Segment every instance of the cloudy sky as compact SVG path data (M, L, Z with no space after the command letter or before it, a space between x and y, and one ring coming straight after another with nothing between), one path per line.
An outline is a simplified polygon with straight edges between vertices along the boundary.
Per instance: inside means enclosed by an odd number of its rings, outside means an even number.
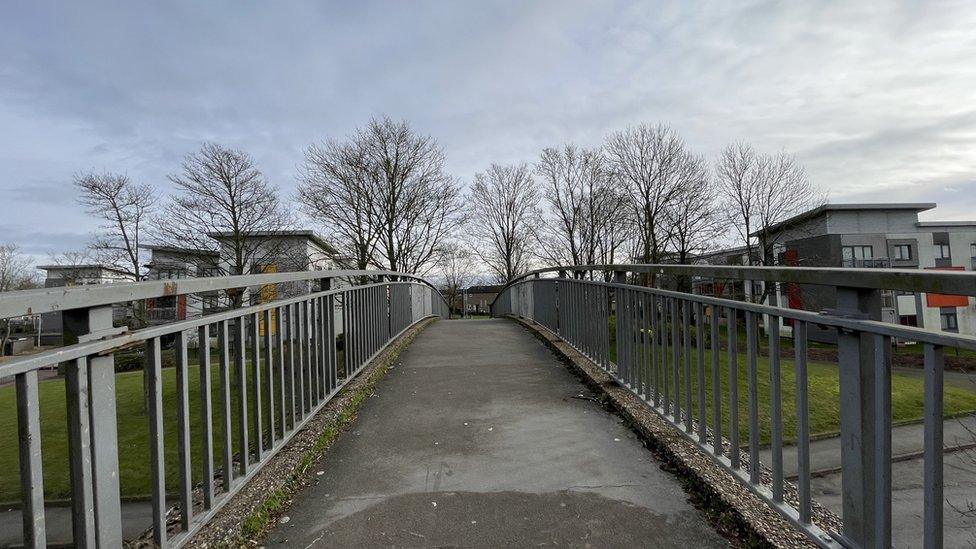
M345 135L377 113L410 120L419 131L433 135L446 150L452 172L465 182L492 162L533 161L542 147L567 143L598 145L608 132L634 123L663 121L675 127L694 149L711 156L732 139L748 140L761 149L795 151L814 183L829 189L831 201L935 201L941 205L928 218L976 219L976 7L970 2L715 2L515 1L447 2L309 2L5 3L0 10L0 241L12 241L37 257L83 247L95 224L82 213L71 184L72 173L89 169L119 171L164 189L182 157L207 139L250 151L270 179L291 197L300 153L309 142Z

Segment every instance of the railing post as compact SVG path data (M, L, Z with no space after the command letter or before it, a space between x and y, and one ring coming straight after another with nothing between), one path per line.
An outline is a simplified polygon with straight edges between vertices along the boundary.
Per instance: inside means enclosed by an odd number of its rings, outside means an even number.
M883 489L885 480L890 478L891 459L890 444L883 444L884 439L890 440L890 432L887 428L890 408L880 411L877 407L878 399L888 400L878 393L878 375L889 375L887 368L876 369L876 360L883 360L887 366L889 349L878 348L874 334L859 331L838 329L838 352L841 444L842 462L843 536L859 547L890 546L890 527L878 528L878 520L890 522L890 515L879 514L876 509L878 490ZM880 320L881 291L876 289L838 287L837 292L837 309L833 314L850 318ZM888 541L878 538L880 532L888 533Z
M68 401L75 403L68 409L68 432L75 440L71 441L70 467L74 497L72 514L75 534L86 546L117 547L122 545L122 540L114 360L112 355L94 356L89 359L86 373L77 363L68 365L69 390L86 385L78 377L86 375L87 395L76 394ZM63 324L65 344L98 339L118 333L113 327L113 306L101 306L92 308L63 311ZM94 517L94 529L86 523ZM81 437L89 436L87 447ZM81 417L87 412L88 418Z

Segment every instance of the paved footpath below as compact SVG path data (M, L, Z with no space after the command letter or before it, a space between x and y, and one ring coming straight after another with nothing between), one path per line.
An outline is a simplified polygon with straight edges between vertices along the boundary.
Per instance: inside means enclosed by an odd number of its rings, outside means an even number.
M313 547L414 546L567 546L724 547L728 544L687 501L685 492L619 420L592 401L577 397L587 390L539 341L514 323L504 320L438 321L417 337L360 411L358 419L312 471L321 472L318 483L296 495L287 522L276 526L267 539L268 546Z

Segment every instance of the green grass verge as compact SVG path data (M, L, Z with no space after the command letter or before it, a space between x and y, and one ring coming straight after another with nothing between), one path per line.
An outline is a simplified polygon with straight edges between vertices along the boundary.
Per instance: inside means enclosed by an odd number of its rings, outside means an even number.
M809 420L811 434L836 433L839 429L839 416L840 412L838 366L832 362L810 361L807 366L808 380ZM924 381L919 377L896 372L891 375L891 397L892 421L897 422L916 420L922 417L924 402ZM784 440L788 442L796 439L795 370L793 360L781 359L780 376ZM768 444L770 440L771 380L769 358L760 356L757 361L757 389L761 444ZM737 347L738 422L741 442L748 442L748 381L746 373L745 340L743 335ZM944 385L944 414L951 417L976 411L976 391L952 385ZM729 367L727 351L719 352L719 373L723 435L729 435ZM705 350L704 370L706 401L706 421L711 425L713 405L712 368L711 350ZM691 358L692 415L699 416L698 403L697 356L693 347ZM684 354L682 349L678 374L681 406L685 405ZM610 355L612 362L617 360L614 318L610 318ZM669 392L673 393L673 376L669 367ZM670 368L672 355L668 345L667 358Z
M144 411L143 392L143 375L141 371L116 373L116 397L121 496L135 498L149 496L150 490L149 415ZM51 379L38 383L40 411L42 457L45 497L49 500L68 499L70 492L65 387L64 379ZM0 387L0 440L8 442L0 445L0 502L19 502L20 493L18 445L12 442L18 439L15 386ZM178 488L179 477L176 372L175 368L164 368L162 372L163 414L166 484L168 491L175 492ZM188 375L189 387L192 475L194 484L202 481L202 430L199 368L195 356L191 355ZM211 376L215 467L219 470L221 454L224 442L220 434L223 419L220 392L219 365L214 354L211 369ZM232 444L236 452L240 447L237 435L237 393L233 366L231 372L231 406ZM247 360L247 392L250 399L253 369ZM248 413L250 448L254 447L253 435L254 415ZM263 432L268 433L267 415L265 411ZM266 412L269 404L266 397L261 406ZM261 378L266 388L267 380L262 371ZM340 372L343 356L339 351Z

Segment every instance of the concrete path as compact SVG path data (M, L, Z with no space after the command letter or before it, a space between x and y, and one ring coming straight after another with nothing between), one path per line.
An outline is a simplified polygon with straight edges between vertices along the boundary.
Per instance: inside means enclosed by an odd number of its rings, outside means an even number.
M833 437L810 442L810 458L811 470L817 472L841 467L840 437ZM945 420L943 430L943 445L948 448L964 445L970 445L976 442L976 414L963 417ZM923 424L919 423L892 427L892 457L922 452L923 448ZM796 446L788 446L783 448L784 474L791 477L797 474ZM768 466L771 462L771 453L768 448L760 452L760 461Z
M437 321L414 341L362 409L353 426L312 470L320 473L319 482L296 495L286 523L283 519L267 539L268 546L311 547L444 546L572 546L723 547L728 545L690 504L675 478L661 469L653 457L618 419L585 397L585 388L540 343L516 324L503 320Z
M72 529L71 506L45 506L47 544L55 546L71 546L73 536ZM121 507L122 513L122 531L124 539L135 539L152 526L152 504L148 501L124 502ZM0 513L0 548L13 547L22 547L22 515L20 509L3 509Z
M964 512L976 499L976 448L947 452L944 457L944 534L946 547L976 547L976 516ZM923 483L924 461L919 457L892 463L892 537L894 546L900 548L922 547L923 521ZM842 515L842 474L837 470L841 467L840 441L839 436L810 442L811 467L813 471L830 472L811 478L812 497L838 514ZM892 432L892 456L910 456L923 450L923 424L910 424L893 427ZM976 431L976 415L944 421L944 446L951 447L973 444ZM784 447L784 473L789 476L796 475L796 447ZM767 466L770 462L770 451L765 449L761 454L761 461Z

